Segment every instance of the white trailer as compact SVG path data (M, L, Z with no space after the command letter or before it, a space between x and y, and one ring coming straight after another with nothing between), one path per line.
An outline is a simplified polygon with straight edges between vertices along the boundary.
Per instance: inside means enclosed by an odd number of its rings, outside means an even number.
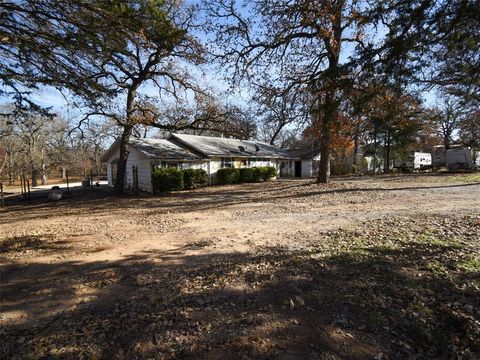
M447 169L451 171L463 169L466 170L470 170L475 168L475 163L472 159L472 149L469 147L465 147L461 148L456 148L447 150L445 155L446 161L446 165Z
M432 165L432 156L430 153L420 152L410 152L406 159L400 159L396 160L394 165L396 168L408 170L421 170L430 168Z

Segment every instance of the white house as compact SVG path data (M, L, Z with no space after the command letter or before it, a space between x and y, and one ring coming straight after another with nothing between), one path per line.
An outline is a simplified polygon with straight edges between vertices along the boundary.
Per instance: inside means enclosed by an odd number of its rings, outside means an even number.
M236 168L266 166L276 167L278 176L287 177L310 177L314 174L312 168L313 160L311 154L307 155L294 151L285 150L262 142L216 137L179 134L173 134L166 139L133 139L129 141L128 148L129 152L125 180L125 188L133 188L133 167L138 168L138 186L141 191L152 192L151 176L154 169L161 167L173 167L181 169L194 168L202 168L208 173L210 185L215 183L216 173L219 169L231 167ZM109 185L114 185L116 178L116 171L119 158L119 141L117 139L102 157L102 161L107 163L107 173Z

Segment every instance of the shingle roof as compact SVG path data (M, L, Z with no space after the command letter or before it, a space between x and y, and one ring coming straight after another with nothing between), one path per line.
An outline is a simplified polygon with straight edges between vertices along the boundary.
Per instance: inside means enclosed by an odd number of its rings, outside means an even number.
M305 160L310 160L317 156L320 152L320 149L311 147L309 148L291 149L287 151L290 153L291 157L297 158Z
M129 144L133 147L149 158L154 159L172 159L199 160L202 158L189 150L179 146L170 141L166 139L130 139Z
M179 134L172 134L171 139L176 140L207 156L255 157L283 158L286 159L292 158L289 152L266 143L255 141L243 140L228 138Z

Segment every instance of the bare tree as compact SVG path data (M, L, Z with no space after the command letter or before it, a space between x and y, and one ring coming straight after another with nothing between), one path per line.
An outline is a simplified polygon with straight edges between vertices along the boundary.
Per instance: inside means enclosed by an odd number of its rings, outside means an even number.
M272 145L279 145L283 142L282 139L286 133L291 132L294 126L299 133L305 126L308 120L308 111L305 111L306 105L301 93L284 91L275 86L267 85L257 85L255 89L253 98L257 105L256 112L262 139Z
M437 134L442 140L445 150L449 149L453 140L453 136L456 130L458 130L459 126L464 115L460 104L450 97L444 97L442 106L433 109L432 119L433 125L436 128Z
M368 15L374 6L361 1L316 1L308 0L291 2L267 0L247 1L245 8L241 9L230 0L218 0L205 4L211 16L219 20L213 24L216 35L217 43L221 49L217 54L222 63L231 65L233 78L238 83L245 79L254 79L257 83L259 78L272 75L279 83L287 84L285 90L302 91L310 93L313 98L311 111L314 127L318 129L321 157L318 181L324 183L329 182L331 141L334 124L338 122L339 110L346 98L346 91L351 88L358 72L362 71L364 64L356 63L355 52L357 48L374 47L376 40L374 35L369 39L368 28L372 28L378 20Z

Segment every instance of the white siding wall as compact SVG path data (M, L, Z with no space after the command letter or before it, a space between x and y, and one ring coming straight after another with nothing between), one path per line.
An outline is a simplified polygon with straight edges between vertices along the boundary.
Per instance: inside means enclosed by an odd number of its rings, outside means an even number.
M107 175L108 185L113 186L112 175L111 167L111 163L109 161L107 164Z
M310 160L303 160L302 162L301 173L301 177L312 177L312 161Z
M217 171L221 168L221 158L214 158L210 160L210 170L211 182L212 184L216 183L216 175ZM208 170L207 168L207 172L208 174Z
M128 189L133 187L133 171L132 166L137 166L138 170L138 174L139 188L141 191L152 192L151 179L151 164L149 159L137 150L133 148L129 148L129 156L127 161L127 165L125 179L125 188ZM116 150L107 161L107 171L108 185L113 186L112 174L111 167L112 167L111 162L119 157L119 150Z
M107 175L108 183L110 186L114 186L113 180L112 177L112 167L111 162L116 159L119 158L119 150L117 149L110 157L107 162Z
M133 188L133 171L132 166L136 166L138 170L138 186L141 191L152 192L151 175L151 161L145 156L137 150L131 147L130 150L127 162L127 166L125 180L125 188Z

